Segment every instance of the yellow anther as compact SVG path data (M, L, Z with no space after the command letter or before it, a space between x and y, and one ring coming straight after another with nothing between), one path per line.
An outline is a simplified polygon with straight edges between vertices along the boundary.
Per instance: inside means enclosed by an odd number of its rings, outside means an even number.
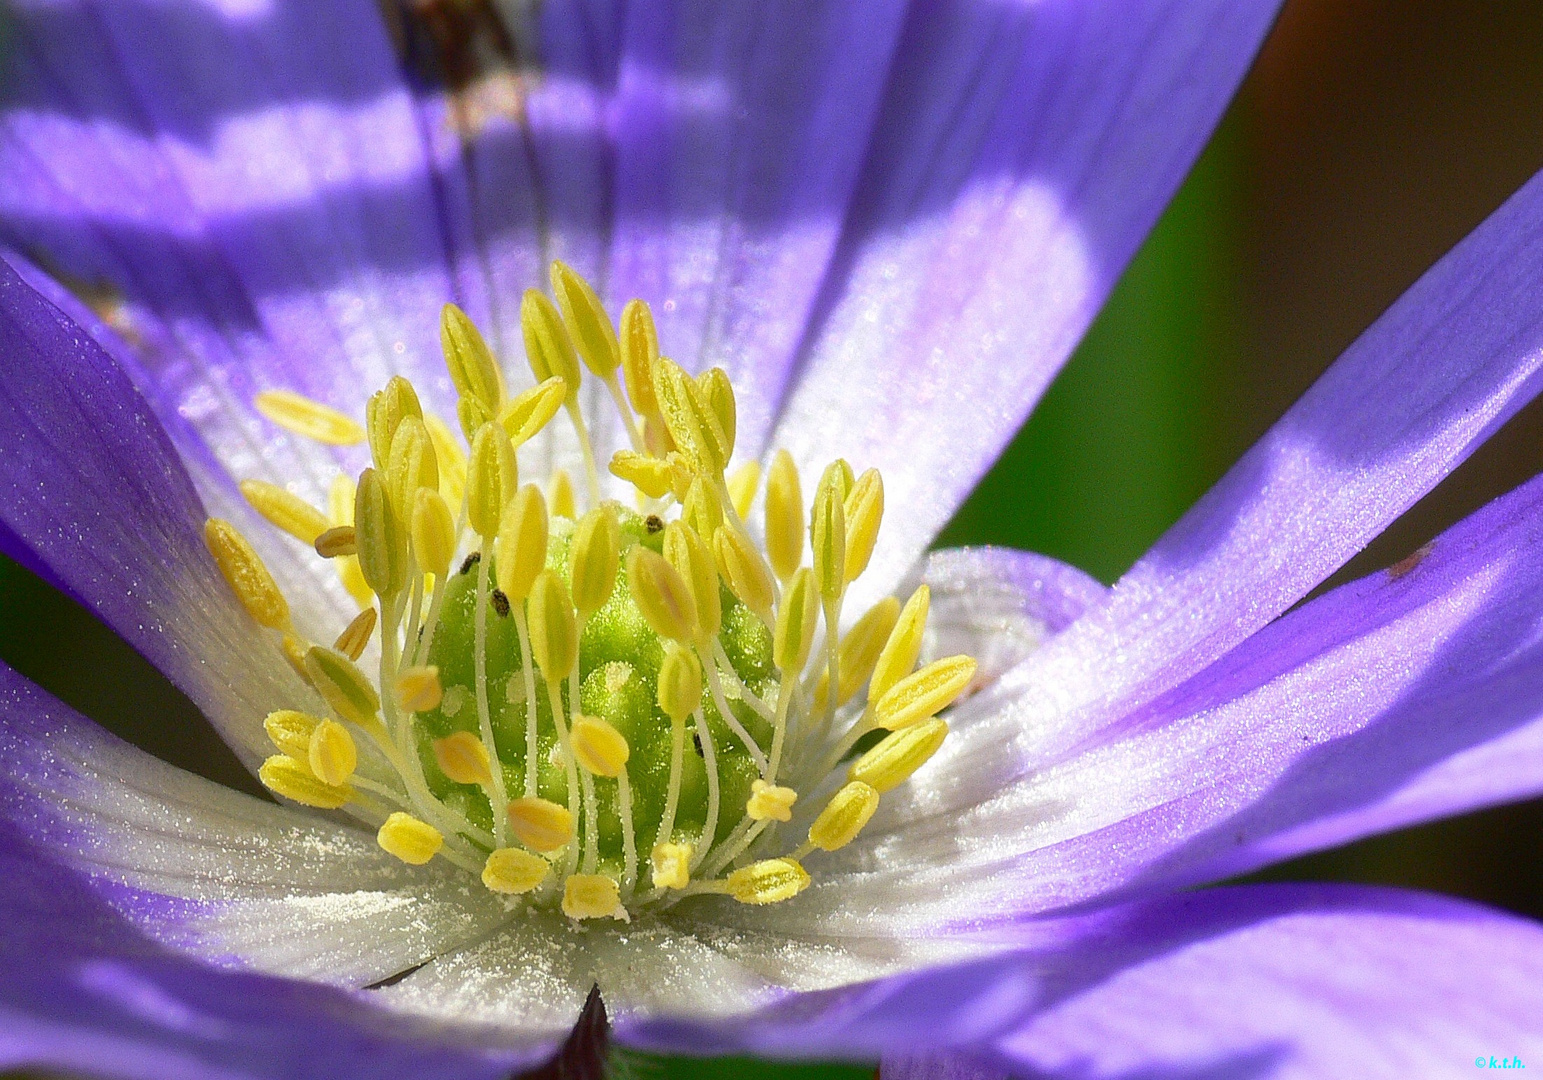
M930 604L930 587L924 584L920 585L904 605L875 666L869 686L869 700L876 702L892 687L913 670L924 642L924 632Z
M365 580L376 594L385 597L394 595L407 584L410 541L406 527L391 504L379 473L373 469L367 469L361 474L356 494L354 520L360 567Z
M660 357L654 365L654 390L666 427L681 452L694 469L711 477L721 477L727 464L732 445L719 420L695 381L670 359Z
M313 545L314 549L321 557L330 559L357 555L358 548L356 528L350 524L329 527L314 538Z
M671 451L665 456L671 471L671 490L676 500L683 503L689 492L689 488L697 475L695 468L680 451Z
M434 665L420 665L404 668L397 677L394 689L396 700L401 711L408 713L428 712L438 707L443 697L443 691L438 667Z
M506 433L497 425L487 424L478 430L472 445L468 468L467 493L468 520L477 535L486 539L497 534L504 506L514 495L518 485L518 469L514 450Z
M724 526L717 529L713 536L713 550L718 570L734 595L752 611L766 621L770 621L775 595L775 584L762 556L739 531Z
M663 549L665 558L678 572L689 588L696 614L695 624L698 634L708 639L716 636L721 627L721 603L716 562L706 543L697 532L680 521L674 521L667 527L664 538Z
M284 754L301 761L308 757L311 736L322 719L296 710L286 710L270 712L264 720L265 732L276 747Z
M691 651L672 641L667 640L658 678L657 697L661 709L675 722L684 722L700 706L702 695L702 673L699 661Z
M752 793L747 802L746 811L749 817L756 821L774 820L784 822L790 821L792 816L792 807L798 797L797 792L792 788L770 784L763 780L758 779L752 782Z
M800 568L793 577L779 604L773 638L773 660L785 678L794 677L802 670L811 650L820 611L819 596L808 568Z
M750 515L761 475L761 468L759 462L750 460L734 470L727 480L728 491L735 511L741 520L748 520Z
M558 468L552 474L548 482L547 494L551 515L573 520L577 519L575 488L570 474L566 469Z
M786 450L778 450L774 456L768 473L765 497L765 534L767 553L771 565L779 580L786 583L800 566L803 557L804 509L798 472L791 456Z
M248 479L240 483L240 490L250 505L272 524L307 544L313 543L329 524L324 514L283 487L262 481Z
M346 784L356 769L358 757L355 742L347 729L335 720L323 719L314 729L308 742L307 761L311 771L317 779L330 786L341 786Z
M630 756L630 748L625 738L613 725L601 718L589 716L581 716L574 721L571 734L571 745L575 759L586 770L599 776L616 777L621 773Z
M614 589L620 556L620 530L613 506L606 504L591 510L579 523L574 532L570 548L572 555L571 573L573 598L576 609L586 617L606 605Z
M290 623L289 607L264 563L237 529L227 521L210 517L205 523L204 534L206 545L225 580L249 615L262 626L284 630Z
M909 727L933 716L952 703L970 683L977 669L977 662L969 656L957 655L935 661L918 671L900 680L879 698L874 709L875 726L896 730Z
M341 653L321 646L313 646L306 654L306 668L316 689L333 709L345 719L366 727L374 725L380 704L375 688L354 663Z
M437 491L439 486L438 464L432 442L421 419L409 416L404 418L398 427L393 440L386 474L388 491L394 508L404 522L410 520L417 490L424 488Z
M534 582L545 566L548 543L548 518L545 500L539 488L534 485L526 485L515 493L504 508L495 543L496 577L499 588L512 603L522 601L530 595Z
M519 848L501 848L493 851L488 855L481 877L483 884L493 892L516 895L528 892L540 885L550 871L550 865L545 859Z
M455 304L446 304L441 311L441 343L447 368L460 397L474 399L488 417L499 415L501 403L501 382L496 363L481 334L470 318Z
M843 511L846 525L845 574L846 582L852 582L863 573L869 562L876 543L884 507L883 484L877 469L869 469L856 479L845 499Z
M698 475L691 481L682 509L681 521L690 526L702 539L710 541L714 533L724 522L723 512L719 499L705 477Z
M434 741L433 750L437 764L446 777L455 783L485 785L491 781L491 764L489 754L481 739L467 731L457 731L446 737Z
M832 473L842 499L844 500L850 495L855 483L855 476L853 468L845 459L836 459L826 469Z
M507 816L511 830L519 840L534 851L545 854L560 849L574 838L573 816L568 809L552 801L538 797L512 799L507 808Z
M634 601L651 628L662 637L684 643L695 641L697 626L697 614L692 592L680 573L661 556L639 544L627 552L626 565L629 588Z
M576 920L595 918L616 918L627 922L627 913L620 901L618 882L608 876L592 874L576 874L568 877L564 884L564 895L561 906L565 915Z
M377 623L377 613L375 608L369 607L359 612L335 641L334 649L356 662L362 654L373 633Z
M731 873L727 880L728 894L741 903L760 905L772 904L793 898L810 884L810 877L797 860L790 858L774 858L753 863Z
M880 798L879 792L870 785L861 781L851 781L838 790L810 827L809 844L827 851L835 851L851 842L868 822L877 808Z
M473 397L463 397L458 400L456 407L457 419L466 440L470 443L474 441L477 433L482 427L491 423L494 417Z
M652 879L655 888L684 889L690 882L689 865L692 849L691 845L668 842L662 842L655 845L651 853Z
M389 463L393 440L403 419L410 416L422 420L423 412L415 391L408 380L398 375L391 378L383 389L372 395L366 404L366 425L375 468L385 469Z
M839 642L839 691L836 701L838 707L850 700L868 679L896 623L900 610L900 602L893 597L885 597L866 612ZM823 673L815 693L813 709L816 714L824 711L827 703L828 671Z
M727 374L722 368L714 367L696 377L697 386L708 407L716 419L724 437L724 456L725 464L732 455L735 444L737 427L737 409L732 385Z
M848 780L865 782L882 795L906 780L932 756L942 744L949 730L946 721L934 718L891 733L864 754L848 770Z
M287 661L299 676L309 684L310 678L305 666L305 655L311 644L292 632L287 631L282 634L281 641L281 649Z
M668 461L624 449L614 454L609 465L609 472L621 479L632 484L648 498L661 498L672 491L673 471Z
M844 508L845 489L842 467L845 463L839 460L827 467L816 491L810 521L811 550L815 579L821 597L827 602L834 602L840 598L846 585L845 558L847 541Z
M554 261L550 270L551 285L571 338L586 366L603 380L610 380L620 362L620 350L616 333L598 297L587 281L562 261Z
M354 794L352 788L346 785L330 785L316 778L306 763L286 755L276 755L268 758L259 769L259 780L269 789L277 794L303 805L321 809L337 809L349 801Z
M410 531L413 551L420 567L426 572L434 575L438 583L447 580L456 547L456 523L452 512L441 491L427 488L418 488L412 506Z
M567 386L562 378L554 375L515 397L506 407L498 418L516 449L536 435L552 419L567 397Z
M571 673L577 661L578 645L573 607L567 589L560 576L551 571L542 571L532 584L528 605L528 614L532 653L540 670L549 682L556 683Z
M335 527L352 526L356 493L356 486L352 478L342 472L334 477L329 492L329 519ZM345 588L361 608L373 604L374 594L364 579L356 554L339 556L335 564L341 581Z
M440 492L450 506L459 507L463 498L467 468L467 456L448 424L430 412L422 418L432 441L439 465L440 477Z
M634 409L645 417L658 415L659 409L653 386L653 366L659 355L657 335L651 312L646 302L636 298L626 304L621 315L619 344L627 394Z
M380 847L390 854L410 865L423 865L430 861L439 851L443 845L443 836L440 831L427 823L403 812L393 812L377 832L377 840Z
M557 308L539 290L527 289L522 299L521 316L523 338L529 364L538 382L543 382L555 376L563 379L565 386L564 404L571 408L577 408L581 374L574 346Z
M345 446L357 445L365 440L367 434L358 423L345 414L291 391L269 390L258 394L254 403L257 411L277 425L302 436L330 445Z

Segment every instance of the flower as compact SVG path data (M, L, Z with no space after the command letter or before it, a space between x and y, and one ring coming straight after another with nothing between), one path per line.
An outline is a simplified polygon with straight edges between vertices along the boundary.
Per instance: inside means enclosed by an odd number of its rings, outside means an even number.
M7 672L0 676L4 1060L135 1074L493 1076L544 1054L598 980L629 1042L785 1054L922 1054L908 1066L1103 1075L1180 1070L1339 1074L1349 1054L1431 1075L1484 1050L1533 1054L1543 940L1531 924L1436 898L1349 888L1181 889L1369 832L1538 790L1534 482L1472 516L1403 564L1288 610L1536 393L1542 183L1535 180L1423 279L1112 591L1046 559L998 550L933 554L915 572L932 585L934 654L978 657L985 685L950 713L950 738L848 845L808 859L809 887L766 907L711 896L623 925L535 910L518 917L462 868L399 861L433 845L411 825L377 838L316 814L261 803L159 765ZM522 337L515 301L556 256L604 281L607 297L652 302L662 344L694 369L720 362L736 383L738 446L789 449L804 470L840 456L883 472L888 522L851 610L896 587L1063 360L1215 120L1274 11L1270 3L845 5L781 20L758 7L631 11L625 19L552 4L501 35L476 4L397 23L398 52L369 4L36 2L16 5L0 170L0 229L14 252L0 278L0 483L4 547L87 603L185 689L252 765L272 750L262 720L310 693L207 554L206 520L235 521L283 586L294 625L325 642L352 613L342 580L257 520L234 481L267 478L319 504L346 454L323 453L252 411L263 391L292 391L354 413L400 369L447 414L452 380L438 372L440 305L457 300L507 355Z

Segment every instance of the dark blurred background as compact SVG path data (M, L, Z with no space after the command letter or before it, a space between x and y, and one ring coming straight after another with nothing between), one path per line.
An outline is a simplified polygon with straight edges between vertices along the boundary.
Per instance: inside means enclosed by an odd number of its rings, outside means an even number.
M1043 551L1112 581L1236 459L1339 353L1425 270L1543 165L1543 5L1526 0L1289 0L1262 54L1202 159L1128 272L1082 348L1008 452L940 539L940 544L993 543ZM9 563L0 564L0 657L89 715L169 760L255 791L190 705L91 618ZM1363 842L1274 868L1254 879L1346 880L1433 889L1543 919L1542 801L1491 810ZM1334 580L1347 580L1395 562L1454 521L1543 468L1543 405L1526 410ZM633 1063L639 1076L859 1077L870 1069L650 1060Z

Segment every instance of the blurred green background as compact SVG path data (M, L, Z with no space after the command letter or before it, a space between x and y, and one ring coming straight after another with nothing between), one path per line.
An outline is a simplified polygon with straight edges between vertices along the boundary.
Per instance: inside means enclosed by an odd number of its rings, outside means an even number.
M1543 7L1535 3L1291 0L1214 139L1063 375L1000 462L938 540L941 545L994 543L1046 552L1111 582L1237 458L1340 351L1433 262L1543 165ZM87 714L169 760L250 791L257 789L186 701L90 617L12 564L0 562L0 658ZM1386 836L1276 867L1255 879L1335 879L1435 889L1543 918L1543 804L1529 802ZM1543 468L1542 406L1527 410L1334 580L1345 580L1398 560L1451 522ZM755 1062L633 1058L627 1071L639 1077L852 1078L873 1076L873 1066L789 1066Z

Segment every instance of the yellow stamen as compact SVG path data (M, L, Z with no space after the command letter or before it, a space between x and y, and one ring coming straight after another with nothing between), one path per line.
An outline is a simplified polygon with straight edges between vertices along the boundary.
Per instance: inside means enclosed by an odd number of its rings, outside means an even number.
M839 648L839 691L836 701L838 707L850 700L868 679L895 624L900 611L899 601L892 597L885 597L867 611L841 640ZM814 711L818 713L825 711L829 686L828 673L823 673L816 689Z
M808 568L800 568L793 577L778 609L773 638L773 661L782 672L798 672L802 670L811 650L819 615L819 596L815 588L812 573Z
M491 780L491 762L487 749L478 737L467 731L458 731L433 743L435 758L442 772L455 783L485 785Z
M451 510L440 491L420 487L415 494L412 510L410 531L413 552L420 566L425 572L433 574L438 582L443 582L448 576L456 547L456 524Z
M409 865L423 865L430 861L440 850L443 845L443 835L438 829L406 813L394 811L377 832L377 840L381 848Z
M609 465L609 472L621 479L632 484L647 497L657 499L671 493L673 480L672 469L668 462L628 450L622 450L614 454Z
M355 662L359 659L372 636L377 623L377 612L372 606L361 611L349 624L334 643L334 648Z
M654 365L654 389L666 427L680 450L695 470L711 477L721 477L728 461L732 443L695 381L670 359L660 357Z
M755 905L773 904L793 898L810 884L810 877L797 860L790 858L774 858L753 863L731 873L727 880L728 893L738 902Z
M876 542L884 508L882 479L876 469L868 469L855 481L846 497L843 510L846 521L845 578L847 582L853 581L863 573L871 558Z
M881 794L890 790L906 780L938 750L948 733L946 721L934 718L891 733L860 757L849 769L848 780L863 781Z
M352 524L329 527L316 536L313 542L314 549L321 557L330 559L358 555L357 532Z
M443 692L438 667L434 665L422 665L404 668L398 675L395 688L396 700L400 710L406 713L426 712L437 708L442 700Z
M761 468L759 462L752 460L746 462L732 472L727 481L728 489L733 507L741 520L748 520L761 476Z
M626 561L629 589L638 608L651 628L662 637L684 643L696 640L697 614L692 592L679 572L662 557L638 544L629 551Z
M356 484L347 474L339 473L332 482L329 492L329 519L334 526L352 526L356 493ZM374 595L364 579L356 555L340 556L336 564L340 579L348 592L362 608L373 603Z
M481 877L485 886L493 892L516 895L532 891L544 880L550 871L550 865L545 859L518 848L501 848L493 851L488 855Z
M597 611L607 603L614 589L619 564L620 532L614 509L608 504L590 511L578 524L571 543L572 559L571 575L574 605L581 614L587 616Z
M259 780L270 790L297 803L319 809L337 809L349 801L354 793L350 787L329 785L313 776L307 764L286 755L275 755L267 759L259 769Z
M507 815L511 831L523 843L534 851L544 854L559 850L574 838L574 815L565 807L541 797L526 797L512 800L507 806Z
M568 396L566 383L560 376L553 376L515 397L504 410L498 419L515 447L519 447L532 438L553 418Z
M292 632L285 631L281 638L281 648L286 660L300 677L309 684L310 678L305 666L305 655L311 644Z
M290 623L289 607L265 565L247 541L233 525L220 519L210 518L205 522L204 535L205 543L227 583L250 616L260 625L275 629L285 629Z
M681 521L675 521L666 528L663 545L664 557L676 570L689 589L696 616L695 624L698 635L709 639L717 635L721 627L721 602L716 564L710 551L699 534Z
M285 755L303 761L308 757L311 735L322 721L318 718L299 711L285 709L269 713L264 722L265 732L276 747Z
M725 465L732 456L735 444L737 425L737 410L732 385L727 374L722 368L714 367L697 377L696 383L708 407L717 421L723 436L723 454Z
M646 417L657 417L659 413L658 403L653 390L653 367L659 356L657 336L651 312L646 302L636 299L626 303L621 318L620 351L628 398L638 413Z
M498 415L501 403L501 382L496 363L480 332L470 318L455 304L445 304L441 314L441 343L447 367L453 383L461 397L475 400L488 417Z
M724 524L723 512L718 497L704 476L697 476L692 481L682 508L682 521L689 526L704 540L710 540L717 528Z
M547 495L552 515L573 520L577 519L576 502L576 493L571 476L566 469L559 468L552 475L548 483Z
M379 473L373 469L366 469L361 475L356 493L354 517L360 567L365 580L374 592L383 597L393 596L406 585L408 576L409 540L407 529L392 506Z
M938 660L898 682L879 699L874 710L874 726L896 730L903 729L933 716L952 703L969 684L977 669L977 662L969 656L959 655Z
M774 456L768 475L765 498L765 527L767 556L780 582L787 582L799 568L803 557L804 511L798 472L791 456L786 450L778 450Z
M351 446L365 441L366 433L358 423L343 413L293 392L284 390L268 390L258 394L254 403L257 411L277 425L302 436L330 445Z
M661 709L674 721L683 722L700 706L702 698L702 676L700 664L693 653L673 642L667 641L658 679L657 699Z
M601 380L610 380L620 362L620 349L616 334L599 298L584 279L563 262L554 260L550 272L551 285L572 340L585 364Z
M396 431L385 476L387 489L393 507L404 522L410 521L414 506L416 493L420 489L431 489L437 493L439 485L437 458L426 428L421 419L409 416L404 418Z
M620 774L630 757L630 749L624 736L614 726L600 717L581 716L574 721L570 737L574 755L580 765L590 772L597 775L614 778Z
M838 790L812 825L809 832L809 845L828 851L836 851L852 841L871 818L879 803L879 792L870 785L861 781L852 781Z
M577 408L581 374L574 346L559 312L552 302L536 289L527 289L522 298L521 313L522 332L528 360L537 381L542 382L554 377L560 377L565 383L564 404L571 409Z
M713 535L713 549L717 568L733 594L764 621L770 623L775 595L775 585L770 572L760 554L743 534L725 526L720 526Z
M357 749L350 733L344 726L331 719L324 719L314 728L308 743L307 762L317 779L330 786L342 786L351 778L357 766Z
M924 641L924 632L930 604L930 588L926 584L920 585L904 605L874 668L869 689L869 700L876 702L892 687L913 670Z
M339 652L319 646L314 646L306 653L306 668L314 686L331 707L343 718L365 727L375 726L380 704L376 689L353 662Z
M747 803L746 812L751 819L757 821L775 820L785 822L790 821L792 816L791 808L799 796L793 788L769 784L763 780L758 779L752 782L752 794Z
M388 466L394 438L403 418L411 417L422 420L423 412L416 392L409 381L401 376L393 376L383 389L372 395L366 404L366 425L374 462L376 469L384 469Z
M307 544L312 544L327 528L327 519L323 513L286 489L264 481L248 479L241 482L239 486L244 497L264 518L277 527Z
M668 842L662 842L655 845L651 853L652 879L655 888L674 889L685 889L690 882L689 865L692 849L691 845Z
M815 579L821 598L827 603L835 603L841 598L847 579L845 573L846 527L841 465L845 463L839 461L826 468L816 492L810 523L810 541Z
M531 586L527 615L531 634L531 652L538 666L549 683L555 685L568 676L576 664L578 646L573 607L566 587L560 577L552 571L542 571Z
M569 918L577 920L608 917L627 921L627 912L621 904L618 883L608 876L595 874L573 874L566 879L561 909Z
M518 467L513 447L502 428L493 424L485 424L476 432L469 461L467 488L467 510L469 523L478 536L489 538L497 534L504 506L514 495L518 486Z
M512 603L521 601L530 596L535 580L545 567L549 530L546 502L539 488L528 484L514 492L502 514L494 549L498 587Z
M450 506L459 507L463 498L467 469L467 456L449 426L439 417L429 413L422 417L434 447L440 470L440 492Z

